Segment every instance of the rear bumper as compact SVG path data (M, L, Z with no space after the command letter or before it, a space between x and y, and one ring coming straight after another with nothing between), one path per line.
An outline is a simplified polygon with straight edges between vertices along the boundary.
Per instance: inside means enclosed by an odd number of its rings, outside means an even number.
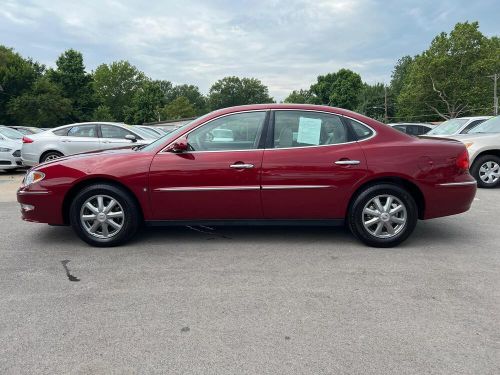
M29 153L22 153L21 157L23 165L30 166L30 167L35 166L40 163L39 162L38 155Z
M432 187L428 187L425 196L425 210L424 219L430 219L440 217L453 215L465 212L469 210L476 194L477 186L476 182L471 175L461 180L437 184Z

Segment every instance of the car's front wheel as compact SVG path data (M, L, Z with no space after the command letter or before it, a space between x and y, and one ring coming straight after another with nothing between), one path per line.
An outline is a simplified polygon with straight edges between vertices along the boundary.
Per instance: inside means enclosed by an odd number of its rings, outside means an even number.
M415 228L418 217L418 209L414 199L408 191L396 185L388 184L380 184L368 187L356 196L350 208L348 215L348 222L350 229L354 235L367 245L375 247L392 247L399 244L408 238Z
M134 198L124 189L118 186L107 184L95 184L82 189L75 197L70 207L70 221L73 228L81 239L93 246L102 247L107 247L120 245L130 239L137 231L141 221L139 208Z
M473 164L470 171L473 176L476 180L479 187L486 188L492 188L500 186L500 157L493 155L484 155L477 158Z

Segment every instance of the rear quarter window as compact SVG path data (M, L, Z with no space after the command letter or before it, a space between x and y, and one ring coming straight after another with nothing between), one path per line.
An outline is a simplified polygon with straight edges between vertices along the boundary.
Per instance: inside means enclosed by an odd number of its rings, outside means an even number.
M355 120L349 118L345 118L345 119L349 124L355 135L357 139L357 140L361 140L369 138L373 135L374 135L374 131L365 125Z

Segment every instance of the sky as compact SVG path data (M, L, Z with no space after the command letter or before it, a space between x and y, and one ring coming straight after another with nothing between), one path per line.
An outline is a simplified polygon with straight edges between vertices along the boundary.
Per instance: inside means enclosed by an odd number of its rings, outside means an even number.
M389 83L392 70L398 59L405 55L414 55L424 51L439 32L450 32L457 22L478 21L482 32L487 36L500 35L500 0L389 0L385 1L369 0L253 0L207 0L203 1L171 0L82 0L78 1L62 0L30 1L21 0L0 0L0 44L13 48L25 57L30 57L50 67L54 66L57 58L64 50L72 48L82 52L87 70L92 72L99 64L122 60L128 60L153 79L166 79L178 84L195 84L206 94L213 82L226 76L256 77L269 87L270 93L277 101L283 100L293 89L307 89L319 75L345 68L357 71L366 83Z

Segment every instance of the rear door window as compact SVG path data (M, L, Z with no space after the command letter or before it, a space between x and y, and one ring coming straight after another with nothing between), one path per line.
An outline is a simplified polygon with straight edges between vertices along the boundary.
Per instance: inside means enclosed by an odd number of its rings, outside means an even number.
M349 142L349 135L346 127L338 115L311 111L275 111L274 120L274 127L273 148L280 148L307 147L313 146L330 145Z
M78 137L86 137L97 138L97 130L95 125L77 125L79 126L74 126L68 131L67 136Z

